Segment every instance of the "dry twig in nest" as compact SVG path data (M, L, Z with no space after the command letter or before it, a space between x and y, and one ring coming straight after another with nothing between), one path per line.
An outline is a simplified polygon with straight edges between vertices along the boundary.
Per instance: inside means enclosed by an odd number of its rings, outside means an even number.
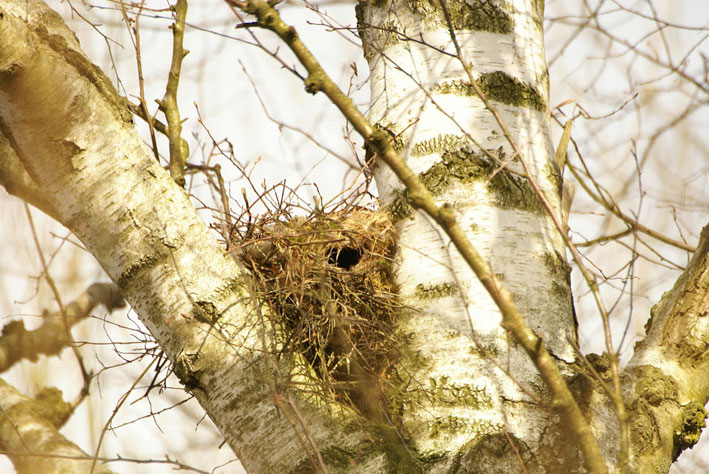
M368 416L377 415L380 409L381 382L394 359L393 318L400 310L392 275L392 259L395 248L395 231L386 213L360 208L348 212L314 213L307 217L296 217L288 220L265 216L250 219L248 224L236 230L237 255L251 272L271 313L278 340L274 345L281 351L302 354L303 366L293 368L291 375L305 376L309 386L322 387L326 396L355 406Z

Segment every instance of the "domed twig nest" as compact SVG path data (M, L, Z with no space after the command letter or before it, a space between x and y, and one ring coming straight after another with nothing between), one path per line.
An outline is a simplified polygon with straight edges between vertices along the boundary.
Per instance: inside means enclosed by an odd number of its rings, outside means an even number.
M239 237L238 256L253 275L272 314L278 340L275 345L283 351L300 353L307 369L295 367L293 373L319 379L315 385L337 400L351 403L367 411L381 391L379 381L391 365L394 357L393 319L400 309L392 275L392 259L395 249L395 231L386 213L356 208L348 212L318 213L286 220L263 217L251 222Z

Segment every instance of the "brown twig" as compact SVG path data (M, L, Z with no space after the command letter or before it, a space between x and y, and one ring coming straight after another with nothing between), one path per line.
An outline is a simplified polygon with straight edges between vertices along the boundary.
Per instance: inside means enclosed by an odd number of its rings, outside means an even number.
M26 330L22 321L14 321L4 326L0 340L0 372L6 371L21 359L36 360L38 354L55 355L72 342L56 336L64 331L65 323L71 327L89 316L90 312L99 304L103 304L108 312L124 306L123 298L115 285L108 283L94 283L82 294L64 308L66 318L45 314L42 325L38 328L30 331Z
M131 20L128 16L128 13L123 0L120 1L121 11L127 28L131 34L131 38L135 51L135 55L137 66L139 93L139 99L141 112L141 116L145 119L148 124L152 148L155 158L159 163L159 153L155 134L154 119L148 110L145 95L144 79L141 52L140 27L140 20L145 0L141 0L135 18L135 24L133 28L130 27Z
M82 376L84 384L76 403L78 404L88 393L91 376L86 369L81 355L71 333L71 324L68 311L62 301L60 293L50 273L39 242L29 206L25 203L24 205L38 257L39 257L43 274L51 290L59 309L63 324L63 328L66 338L66 343L71 349L78 363Z
M179 186L185 187L184 171L185 164L189 154L189 148L186 141L181 137L182 127L177 98L182 61L189 51L183 49L183 41L185 29L185 21L187 9L187 0L178 0L173 8L175 13L175 21L172 26L173 34L173 41L172 60L164 97L158 103L166 118L168 125L168 132L170 156L169 172L171 176Z
M93 456L93 460L89 474L93 474L97 464L97 461L100 459L98 454L105 436L112 421L130 394L152 366L157 359L158 358L153 358L150 362L136 379L126 393L122 396L102 430Z

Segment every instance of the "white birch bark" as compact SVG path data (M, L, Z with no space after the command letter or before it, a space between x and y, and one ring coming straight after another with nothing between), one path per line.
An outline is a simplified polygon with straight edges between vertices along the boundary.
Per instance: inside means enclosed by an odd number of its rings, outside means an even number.
M634 354L623 373L625 403L632 415L630 422L632 442L630 460L634 472L666 472L682 451L696 444L706 424L707 412L704 407L709 399L709 352L707 348L709 336L709 226L704 226L696 251L683 273L652 309L646 328L646 337L635 345ZM592 426L604 449L611 453L614 447L613 440L617 422L603 423L603 417L592 417ZM608 411L597 386L590 403L589 413Z
M277 363L268 358L268 327L241 268L222 252L184 193L152 157L135 132L123 104L105 76L85 58L76 41L56 15L38 0L0 0L0 184L26 200L41 189L35 203L70 228L102 265L158 341L188 389L193 392L249 472L299 472L312 470L312 460L320 455L330 472L520 472L522 462L528 472L583 472L582 461L545 399L543 385L529 361L501 329L498 310L440 231L407 207L401 187L384 166L377 169L377 182L383 202L390 206L400 228L399 280L402 298L417 310L402 315L399 326L402 339L398 369L384 384L391 405L381 412L393 418L377 425L322 401L317 403L288 388L288 354ZM372 72L372 118L394 134L405 159L440 200L452 203L469 237L513 295L519 308L557 357L563 370L572 359L575 328L562 241L524 179L508 171L522 171L501 129L470 88L460 62L447 54L454 50L439 3L396 0L359 5L360 28ZM705 230L696 256L675 287L655 309L649 331L623 378L627 404L633 417L631 464L640 472L661 472L698 437L709 392L706 341L709 230ZM559 214L561 182L552 155L547 122L548 91L542 39L541 1L447 3L456 36L474 76L500 114L551 207ZM593 379L579 375L571 382L609 461L616 455L618 428L607 397ZM484 150L506 163L509 170L500 170ZM603 377L603 360L593 362Z
M58 430L64 423L72 411L71 405L57 396L58 390L48 390L35 400L19 393L2 379L0 379L0 409L2 413L0 420L0 444L4 453L8 453L18 474L86 474L90 473L101 474L109 474L113 472L99 460L92 469L93 460L76 445L62 436Z
M392 132L405 160L441 202L452 203L469 238L512 294L521 312L558 358L569 363L574 357L571 343L576 337L563 241L525 179L504 170L483 152L488 150L515 172L524 172L500 126L473 90L456 52L439 0L393 1L361 3L358 19L371 74L371 120ZM398 277L402 299L419 310L401 324L421 362L411 376L436 394L402 416L418 452L451 459L464 447L467 452L506 432L529 446L536 445L553 416L539 407L522 403L530 401L504 369L525 387L543 398L542 384L527 357L504 333L498 308L442 232L420 213L411 213L402 202L402 186L384 165L377 169L376 181L383 204L391 206L393 216L399 220L400 250ZM455 35L473 75L502 118L544 194L559 216L561 180L553 156L548 127L548 84L542 32L542 2L528 0L465 2L447 0ZM483 455L479 472L486 472Z
M2 174L5 180L18 177L43 190L54 216L84 243L138 314L172 362L175 373L200 402L249 472L279 473L308 468L315 455L313 444L318 447L327 463L350 465L352 457L358 456L356 467L364 472L377 472L384 459L379 447L373 446L370 437L351 425L359 421L292 393L281 373L288 374L287 356L277 364L264 353L273 352L266 335L269 329L252 298L242 269L226 254L198 216L184 191L174 183L137 135L126 107L102 72L85 57L77 41L57 14L40 1L0 1L0 129L11 149L0 155L0 160L16 169L18 161L25 170Z

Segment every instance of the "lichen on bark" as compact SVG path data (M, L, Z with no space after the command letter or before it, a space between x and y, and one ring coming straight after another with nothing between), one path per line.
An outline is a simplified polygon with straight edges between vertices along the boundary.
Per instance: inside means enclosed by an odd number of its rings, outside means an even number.
M533 85L511 76L503 71L495 71L497 72L480 74L475 81L487 99L513 106L531 108L538 111L545 111L547 106L543 97ZM444 94L453 94L463 96L477 96L475 89L470 83L460 80L438 83L433 92Z
M454 30L476 30L504 34L508 34L512 31L513 22L512 17L508 12L509 6L506 2L475 0L466 1L458 0L447 0L445 4ZM412 11L421 15L423 22L434 28L449 27L439 0L407 0L407 4Z

